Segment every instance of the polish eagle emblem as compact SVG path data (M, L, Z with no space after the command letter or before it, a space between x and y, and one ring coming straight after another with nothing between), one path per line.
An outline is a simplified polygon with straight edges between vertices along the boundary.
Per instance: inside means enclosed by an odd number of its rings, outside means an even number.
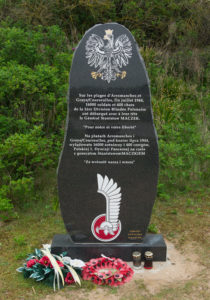
M121 228L121 223L119 219L120 206L121 200L121 187L118 187L117 183L113 179L109 179L105 174L105 177L97 173L97 178L98 188L97 192L101 194L105 197L106 201L106 214L98 215L94 220L91 227L93 234L98 240L105 241L110 241L115 239L120 234Z
M132 47L131 42L126 34L121 34L118 38L114 39L113 30L107 29L109 30L105 30L105 34L103 39L99 36L93 33L88 39L85 46L86 52L86 57L90 66L99 70L91 72L92 78L97 79L98 77L110 83L112 80L116 80L118 77L122 79L126 77L126 71L119 70L124 66L128 65L129 60L132 56Z

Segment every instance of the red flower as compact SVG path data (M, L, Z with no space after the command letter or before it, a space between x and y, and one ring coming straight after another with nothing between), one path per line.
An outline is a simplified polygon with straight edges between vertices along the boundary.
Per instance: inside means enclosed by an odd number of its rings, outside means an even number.
M56 261L59 266L60 267L64 267L63 263L60 261Z
M48 267L49 265L52 269L52 265L49 258L47 256L43 256L39 261L39 263L43 265Z
M125 271L124 272L123 282L127 282L131 280L130 279L132 278L134 272L133 271L131 268L129 268Z
M106 279L105 280L105 284L107 285L114 286L114 277L112 276Z
M69 285L75 283L74 279L73 278L71 273L69 272L68 272L65 278L66 285L67 284Z
M53 268L53 266L50 261L50 260L47 256L43 256L39 261L39 263L47 267ZM63 263L62 262L57 260L58 261L56 261L59 266L60 267L64 267Z
M28 261L27 264L27 268L30 268L38 262L39 262L38 259L32 259Z
M117 279L121 279L123 276L123 274L119 272L115 272L117 273L114 273L114 278Z
M82 275L83 279L84 280L88 280L89 278L89 277L88 273L83 271Z
M103 284L103 280L97 276L96 275L92 275L90 279L90 280L96 284L101 285Z
M94 264L96 264L98 260L99 259L91 259L89 262L89 263Z
M99 272L97 275L97 277L101 280L105 279L108 277L104 274L106 273Z

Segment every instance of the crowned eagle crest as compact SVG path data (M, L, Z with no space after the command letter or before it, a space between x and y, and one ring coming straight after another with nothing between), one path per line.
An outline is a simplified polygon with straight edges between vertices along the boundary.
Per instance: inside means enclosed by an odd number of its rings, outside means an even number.
M112 80L116 80L118 77L122 79L126 77L126 71L119 70L124 66L128 65L130 59L132 55L132 49L131 42L126 34L121 34L118 38L114 39L113 30L107 29L109 30L105 30L105 34L103 39L99 36L93 33L88 39L85 46L86 50L86 57L88 60L88 64L92 67L99 69L95 72L91 73L92 78L97 79L98 77L110 83Z
M109 179L106 175L104 178L99 174L97 174L98 188L98 193L100 193L105 197L106 201L106 214L105 221L100 224L100 227L96 227L96 231L98 234L101 229L103 231L106 236L108 234L115 235L115 233L118 229L119 225L119 216L120 208L121 196L121 192L120 194L121 189L122 188L118 187L117 183L112 180L114 179Z

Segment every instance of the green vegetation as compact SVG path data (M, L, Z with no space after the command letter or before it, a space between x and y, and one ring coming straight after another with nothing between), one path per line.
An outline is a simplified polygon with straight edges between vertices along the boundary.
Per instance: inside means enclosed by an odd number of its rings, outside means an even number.
M14 216L14 206L23 206L32 201L36 201L37 196L34 187L34 182L37 172L44 169L56 167L63 137L63 130L66 114L66 95L68 86L67 82L72 53L68 53L66 38L64 34L58 26L45 27L39 26L32 30L25 30L14 26L10 27L4 24L0 29L0 99L1 103L0 130L0 137L1 141L0 150L1 163L0 164L1 185L0 194L0 214L4 221Z
M34 248L40 248L42 243L48 243L54 234L65 231L58 207L56 180L56 169L63 139L66 115L66 98L68 87L69 74L74 48L86 30L97 23L116 22L123 24L132 32L138 43L150 77L154 118L159 139L160 161L160 172L158 188L158 198L155 204L149 231L155 233L160 232L180 247L193 241L198 243L192 247L198 250L200 262L204 267L210 267L207 258L208 249L207 206L209 169L208 162L208 105L210 101L208 86L209 79L210 37L208 32L210 4L208 0L150 0L146 1L132 0L47 0L0 0L0 192L0 278L1 282L0 299L36 299L54 292L38 283L34 288L32 281L26 281L14 271ZM141 281L136 282L139 298L131 293L119 299L180 299L184 298L193 299L208 299L206 284L207 272L205 268L198 277L163 289L155 296L150 295ZM96 288L92 283L87 282L83 284L84 294ZM107 289L108 294L118 294L117 289ZM70 287L72 291L78 288Z
M0 215L3 220L8 220L17 216L16 207L29 207L31 202L36 202L44 197L36 191L40 189L36 182L40 173L56 167L63 139L66 110L66 96L68 88L69 71L73 53L71 43L71 35L65 35L66 28L62 22L63 29L57 25L45 26L38 24L32 26L28 24L27 13L25 20L20 17L19 21L12 21L9 13L7 18L2 17L0 32L0 99L1 103L0 130L0 156L1 160L0 167L1 182L0 195ZM201 48L180 48L180 42L174 47L162 47L153 35L158 36L154 33L149 39L148 32L144 34L145 40L139 39L139 32L134 30L131 21L130 28L141 44L141 53L144 58L151 81L152 98L155 122L159 138L160 158L160 176L158 188L158 196L165 201L170 201L174 192L186 192L206 184L208 178L207 153L207 105L208 97L207 82L209 69L207 65L208 57L204 43ZM138 3L134 1L125 2L123 6L125 11L132 11ZM26 1L19 1L16 5L21 10L11 10L10 13L24 12ZM78 29L81 33L85 30L78 25ZM182 22L187 22L187 17L183 16ZM93 24L87 20L86 26ZM4 6L6 2L2 1L0 5ZM151 1L153 4L157 6L156 1ZM188 38L189 31L184 38ZM32 4L38 2L28 1ZM51 4L57 2L51 0Z
M207 29L210 21L208 13L209 1L205 0L198 1L194 0L164 0L160 1L156 0L143 1L135 0L70 0L51 0L47 1L43 0L38 1L34 0L0 0L0 20L7 20L11 25L16 24L19 26L27 28L33 26L41 25L46 26L57 25L63 29L71 42L77 42L85 30L98 23L103 23L111 21L121 23L130 29L136 37L140 45L160 46L166 48L177 49L177 46L192 47L202 47L209 44L209 37L207 37Z

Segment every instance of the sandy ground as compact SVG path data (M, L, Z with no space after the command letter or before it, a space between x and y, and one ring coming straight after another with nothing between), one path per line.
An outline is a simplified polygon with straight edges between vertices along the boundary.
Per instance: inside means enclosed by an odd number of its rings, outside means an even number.
M153 269L151 270L147 270L142 267L140 270L135 270L134 276L130 282L118 288L117 295L113 293L113 295L107 288L101 287L97 287L91 291L84 289L72 291L68 291L65 289L59 292L54 295L49 295L42 300L66 300L70 299L83 300L91 300L95 299L102 300L106 300L129 299L131 294L136 290L141 289L141 294L143 297L144 291L148 296L148 292L151 294L155 294L163 288L175 283L182 282L190 279L194 277L198 272L202 270L202 266L197 263L198 257L192 252L194 251L189 251L190 245L189 246L187 255L182 253L175 249L174 245L167 241L167 262L154 262ZM141 288L142 283L146 287L142 290ZM131 266L132 266L132 263L127 263Z
M187 257L183 254L176 250L172 243L167 242L167 262L154 262L154 268L151 270L147 270L143 268L139 271L135 271L134 279L143 279L145 285L147 289L152 295L158 291L163 287L175 282L188 280L194 277L202 268L197 262L197 256L189 250ZM188 249L192 247L188 247ZM129 263L131 266L133 265Z

